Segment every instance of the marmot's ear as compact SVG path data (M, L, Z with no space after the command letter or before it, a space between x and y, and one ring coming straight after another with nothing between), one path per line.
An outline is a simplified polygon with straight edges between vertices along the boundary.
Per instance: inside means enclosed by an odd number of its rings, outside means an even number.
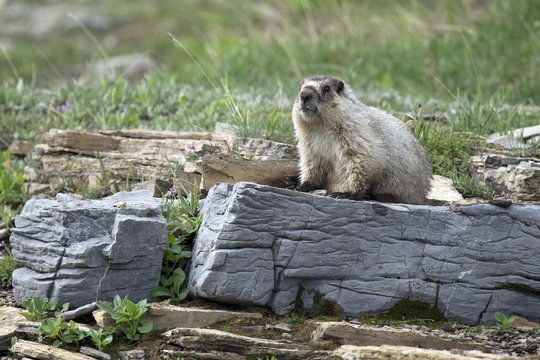
M344 88L344 82L340 80L339 81L337 85L336 92L339 94Z

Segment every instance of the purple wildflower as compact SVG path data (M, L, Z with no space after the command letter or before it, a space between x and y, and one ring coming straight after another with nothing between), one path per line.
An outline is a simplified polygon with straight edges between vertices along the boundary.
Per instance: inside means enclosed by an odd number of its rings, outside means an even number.
M71 105L69 100L66 100L64 103L55 107L56 110L61 112L69 109Z
M195 142L193 141L192 143L188 145L188 149L194 149L195 147Z
M178 192L178 186L175 185L168 190L171 192L177 194Z

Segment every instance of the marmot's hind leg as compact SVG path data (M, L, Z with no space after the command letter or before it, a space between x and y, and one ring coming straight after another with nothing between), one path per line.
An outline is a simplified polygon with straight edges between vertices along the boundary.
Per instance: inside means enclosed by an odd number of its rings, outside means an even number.
M342 199L357 200L357 201L364 200L374 200L374 198L368 194L356 192L357 193L349 192L332 192L327 195L330 197L338 199Z

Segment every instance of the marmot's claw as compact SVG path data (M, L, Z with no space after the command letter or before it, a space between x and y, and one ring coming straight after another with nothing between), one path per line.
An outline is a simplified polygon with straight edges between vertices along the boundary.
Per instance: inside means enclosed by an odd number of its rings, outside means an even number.
M297 175L287 175L286 177L285 175L285 180L286 188L290 190L295 190L299 183L299 176Z
M310 192L317 189L316 187L308 183L303 183L303 184L296 186L294 190L302 192Z
M356 201L362 200L366 200L370 198L364 194L360 193L342 192L332 192L328 194L328 196L334 198L339 199L358 200Z
M503 199L491 199L493 200L489 200L489 203L497 206L505 208L510 206L511 204L512 206L512 202L511 200Z

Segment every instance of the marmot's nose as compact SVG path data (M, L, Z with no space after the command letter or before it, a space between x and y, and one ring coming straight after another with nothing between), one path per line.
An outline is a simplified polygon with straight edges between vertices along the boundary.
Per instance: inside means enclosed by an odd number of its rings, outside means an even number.
M309 89L302 89L300 93L300 97L303 102L305 103L310 101L313 97L313 90Z

